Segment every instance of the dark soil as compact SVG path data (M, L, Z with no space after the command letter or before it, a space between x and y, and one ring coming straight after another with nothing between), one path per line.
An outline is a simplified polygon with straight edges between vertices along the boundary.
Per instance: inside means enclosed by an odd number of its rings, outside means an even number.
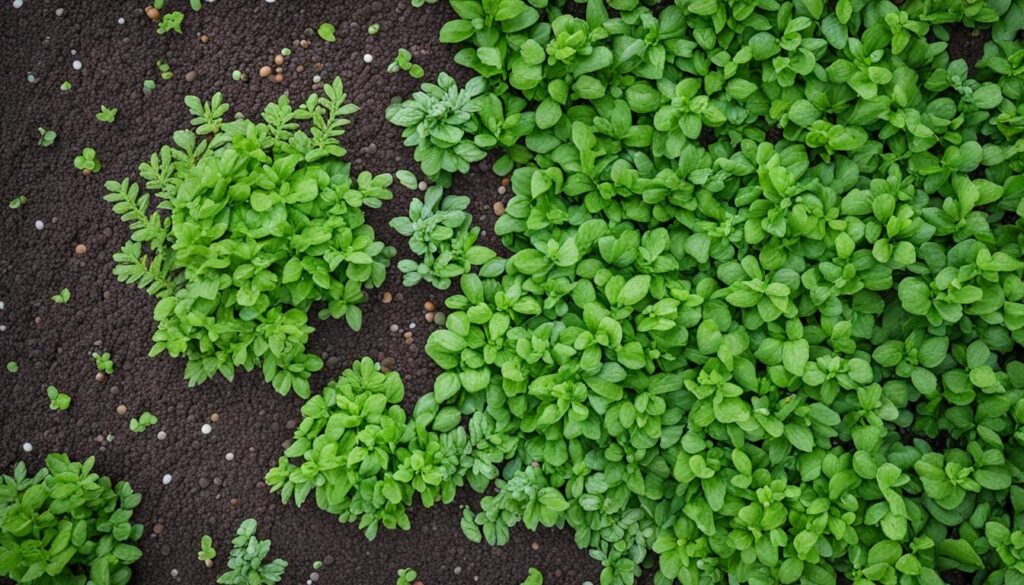
M258 373L239 375L233 384L218 379L190 390L183 379L184 362L167 357L149 358L153 300L143 292L115 281L111 257L129 233L104 200L104 181L137 176L136 166L190 121L181 99L190 93L205 98L220 90L236 110L250 117L285 91L300 100L314 88L313 76L342 77L351 100L362 108L343 140L356 171L390 172L417 168L397 129L385 122L384 111L392 97L410 95L420 83L405 74L387 75L386 68L399 47L408 47L432 79L443 69L454 70L452 49L437 43L437 30L451 16L445 2L415 10L407 0L229 1L209 3L196 15L180 0L168 0L170 8L185 11L184 34L157 35L140 2L27 0L19 10L5 0L0 7L0 51L7 76L0 88L0 173L5 188L0 192L0 319L0 362L17 361L19 373L0 372L0 472L8 472L18 459L37 470L47 452L66 452L79 460L95 454L98 472L129 481L144 497L134 519L147 525L133 584L211 584L224 569L231 535L244 517L257 518L261 536L273 538L272 555L290 562L284 583L306 583L315 560L323 561L320 584L392 585L398 568L415 567L425 585L471 584L516 585L536 565L554 585L596 581L600 566L574 545L570 531L514 531L510 544L500 548L472 544L460 533L460 506L412 507L412 531L382 531L374 542L310 503L301 509L284 504L261 483L300 418L301 399L277 395ZM310 349L324 356L328 366L312 380L317 389L360 357L393 358L406 383L406 407L431 388L436 370L421 348L433 326L424 319L424 301L442 302L443 295L425 286L404 290L396 268L384 287L370 292L362 333L352 333L342 321L319 322ZM499 179L483 167L456 182L454 191L473 197L473 213L484 230L492 229ZM412 193L396 185L396 199L369 215L379 237L407 255L408 249L386 224L389 218L406 212ZM257 71L284 47L292 48L283 83L260 78ZM72 160L86 145L95 148L104 168L87 178L74 168ZM216 569L208 570L196 557L201 535L212 534L219 553ZM110 351L117 366L114 375L98 383L90 351ZM70 411L50 412L44 388L51 383L74 397ZM127 420L147 410L157 415L160 423L143 434L130 433ZM327 44L311 32L323 21L337 25L337 43ZM36 145L40 125L59 133L50 149ZM102 104L120 109L115 124L94 119ZM68 305L55 305L48 298L66 286L74 296ZM175 77L160 81L155 64L160 58L170 63ZM6 202L22 194L29 200L20 210L9 210ZM215 412L220 416L209 436L199 430ZM143 79L157 79L157 90L144 95ZM249 81L231 81L235 68L247 73ZM405 345L402 334L414 323L412 345ZM365 34L373 21L382 25L379 36ZM72 92L57 89L64 79L74 83ZM74 255L78 243L89 246L85 256ZM389 305L381 301L384 290L396 295ZM458 504L475 501L467 489ZM115 413L121 403L128 407L125 417ZM169 486L160 481L167 472L174 477ZM363 53L372 53L373 63L364 65ZM21 448L27 441L35 448L27 455Z

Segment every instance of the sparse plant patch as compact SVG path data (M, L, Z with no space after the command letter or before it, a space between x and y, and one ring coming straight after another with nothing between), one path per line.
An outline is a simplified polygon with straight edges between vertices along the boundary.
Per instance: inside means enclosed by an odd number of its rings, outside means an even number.
M280 581L288 563L280 558L264 564L264 560L269 553L271 545L271 540L259 540L256 535L257 524L254 519L250 518L242 521L232 542L233 547L229 555L228 566L230 570L219 577L217 583L223 585L272 585Z
M91 355L94 361L97 370L108 375L113 374L114 370L114 363L109 352L92 352Z
M104 122L111 123L115 122L118 111L118 108L110 108L104 105L101 105L101 111L96 114L97 120Z
M387 69L389 73L396 73L399 71L407 71L412 78L421 79L424 75L424 71L421 65L413 63L412 57L412 53L408 50L404 48L399 48L396 57L389 65Z
M129 428L132 432L139 433L145 432L150 427L158 423L158 418L149 411L144 411L139 417L130 419L129 424Z
M50 402L49 409L56 411L64 411L70 408L72 399L71 399L70 395L60 392L58 388L52 385L49 385L46 390Z
M97 157L94 149L90 147L84 147L81 154L75 157L74 162L75 168L79 169L83 174L88 175L101 171L101 164Z

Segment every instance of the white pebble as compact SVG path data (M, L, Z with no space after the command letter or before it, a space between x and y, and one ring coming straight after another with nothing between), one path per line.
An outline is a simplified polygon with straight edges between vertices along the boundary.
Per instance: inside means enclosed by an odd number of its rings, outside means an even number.
M428 187L428 185L426 181L421 181L418 183L418 187L420 191L426 191Z
M7 329L6 325L0 325L0 332L5 332Z
M77 51L76 49L72 49L70 53L72 56L77 55Z
M364 62L368 64L372 62L373 61L373 57L370 53L365 53L363 57Z
M507 190L508 189L504 186L500 186L498 189L498 193L501 195L502 195L506 194Z
M3 310L5 307L5 303L2 301L0 301L0 310Z
M22 7L23 5L23 0L13 0L12 4L13 8L17 9Z
M36 220L34 225L37 230L43 230L45 226L44 222L41 220Z
M314 75L313 80L314 83L320 83L322 79L320 75Z
M179 573L180 572L176 569L172 569L170 573L172 577L173 578L177 578Z
M225 459L228 461L233 461L235 457L234 453L230 452L229 452L225 455Z
M171 474L165 474L162 479L163 486L164 485L169 485L173 479Z
M77 70L81 70L82 69L82 65L81 61L77 60L74 60L72 64L73 69Z
M121 25L125 24L125 18L123 17L119 17L117 21L118 24Z
M33 73L29 73L27 76L27 79L29 83L34 83L36 82L36 78Z
M416 325L415 323L411 322L409 325L409 329L415 329Z
M211 433L212 431L212 426L209 424L204 424L201 428L201 430L202 434L206 435Z
M22 447L25 452L29 453L33 451L33 446L30 442L25 442Z
M157 434L157 439L160 440L165 440L168 434L164 431L159 431Z

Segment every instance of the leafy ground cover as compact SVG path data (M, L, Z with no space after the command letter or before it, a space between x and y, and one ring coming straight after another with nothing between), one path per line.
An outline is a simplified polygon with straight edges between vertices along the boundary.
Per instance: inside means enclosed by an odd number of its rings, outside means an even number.
M425 350L444 371L406 424L403 412L381 427L385 399L349 406L323 441L299 439L285 455L307 459L281 486L317 477L319 504L375 534L377 521L404 527L403 513L359 502L406 506L413 487L430 506L439 486L496 487L475 510L466 508L462 528L471 540L501 545L514 525L568 527L604 566L601 583L630 583L648 567L657 583L942 583L942 571L964 571L987 583L1022 582L1019 473L1024 461L1017 431L1024 380L1018 349L1024 339L1024 262L1020 261L1022 198L1018 62L1024 11L1014 3L838 2L833 12L818 1L731 4L700 0L654 5L633 0L588 0L581 12L548 0L450 0L458 17L440 29L441 42L461 44L455 61L479 74L461 89L448 75L388 111L428 176L445 184L491 147L505 147L495 170L511 173L512 198L494 229L512 253L493 270L461 276L461 293L448 298L445 329L432 333ZM403 456L383 445L433 432L459 459L435 466L422 457L430 488L399 469ZM951 25L991 28L993 37L975 71L946 54ZM399 221L415 248L432 236ZM305 429L331 414L307 403ZM285 481L280 466L267 479ZM351 450L352 440L377 446Z

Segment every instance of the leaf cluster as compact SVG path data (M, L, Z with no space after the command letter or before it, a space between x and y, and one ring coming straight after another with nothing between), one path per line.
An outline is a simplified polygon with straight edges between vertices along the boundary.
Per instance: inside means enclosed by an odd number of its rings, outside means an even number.
M256 536L257 528L256 520L249 518L242 522L236 532L236 536L232 540L232 549L229 555L228 564L229 571L218 577L217 583L221 585L272 585L280 582L288 564L285 560L279 559L264 563L271 547L271 540L261 540Z
M12 475L0 476L0 575L22 584L62 583L80 585L127 585L132 575L130 566L143 555L135 543L142 537L143 525L130 523L133 512L141 500L141 495L133 492L128 482L112 483L110 479L93 473L94 457L82 463L72 462L66 455L53 453L46 456L46 466L30 477L23 462L16 463Z
M407 259L398 261L398 267L404 275L402 283L406 286L413 286L425 280L438 289L445 290L449 288L453 280L468 272L475 266L485 266L484 273L488 271L488 263L496 257L496 253L487 247L474 244L480 235L480 228L472 225L472 215L466 211L470 201L467 196L444 195L441 186L434 186L427 189L423 199L412 199L408 216L400 216L392 219L389 225L407 239L411 251L420 257L419 261ZM490 266L491 271L500 271L500 266Z
M364 288L380 286L394 249L376 240L373 228L366 223L363 208L376 208L391 197L391 175L352 174L339 139L357 107L347 103L340 78L295 108L285 96L264 108L261 123L243 119L224 121L228 106L217 93L208 103L193 97L186 98L195 131L176 131L173 146L165 146L139 167L145 188L128 180L107 182L107 200L132 230L131 238L115 256L117 279L139 286L159 299L153 314L158 324L151 354L167 353L188 358L185 375L192 386L219 374L231 381L237 368L259 369L278 392L309 396L308 376L322 368L322 359L305 351L312 328L306 316L313 305L318 303L320 319L343 317L353 330L361 329Z

